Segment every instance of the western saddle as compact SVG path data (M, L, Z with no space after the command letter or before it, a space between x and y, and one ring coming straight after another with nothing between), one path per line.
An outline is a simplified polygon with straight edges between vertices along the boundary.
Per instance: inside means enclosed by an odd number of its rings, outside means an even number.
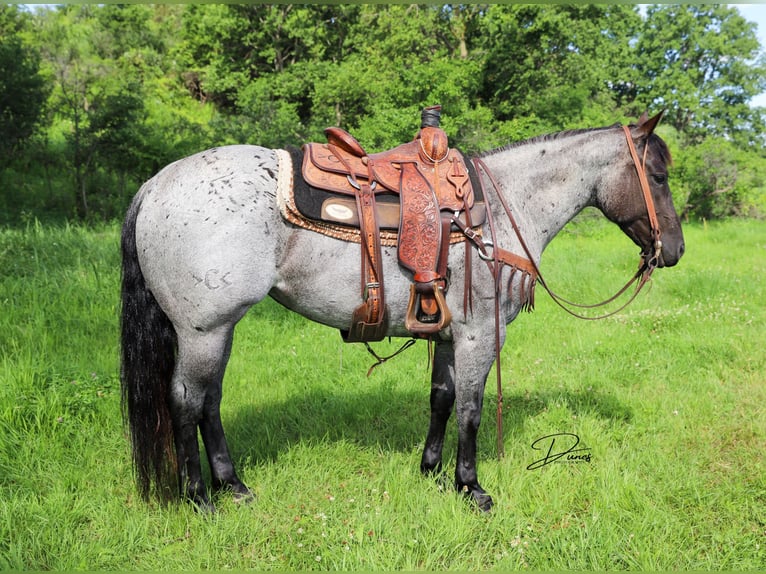
M433 106L422 110L421 128L414 140L383 152L368 154L351 134L337 127L326 128L327 144L311 143L305 145L302 172L303 179L312 187L355 198L356 210L361 237L361 287L362 303L355 310L349 330L341 332L347 342L379 341L385 337L387 321L381 252L380 228L376 196L383 193L398 195L400 204L397 249L399 264L413 274L405 326L414 336L428 338L449 325L452 318L444 297L448 284L447 261L452 227L454 223L461 229L468 229L484 221L472 221L471 210L475 202L473 188L462 155L456 150L449 148L447 135L439 126L441 106Z

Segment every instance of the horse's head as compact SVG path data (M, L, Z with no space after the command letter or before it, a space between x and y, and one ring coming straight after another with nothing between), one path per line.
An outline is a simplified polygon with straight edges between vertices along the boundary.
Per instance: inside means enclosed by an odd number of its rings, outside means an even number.
M606 217L618 224L625 234L633 240L642 250L642 255L646 260L656 255L656 234L650 219L651 203L655 211L661 245L656 261L658 267L674 266L685 252L685 246L680 220L674 207L668 181L668 167L671 162L671 156L666 143L653 132L661 117L661 113L651 118L644 113L636 125L629 126L630 135L639 161L638 166L630 153L626 135L622 135L624 154L619 154L624 160L614 182L603 191L599 203ZM651 200L645 199L637 170L642 170L645 174Z

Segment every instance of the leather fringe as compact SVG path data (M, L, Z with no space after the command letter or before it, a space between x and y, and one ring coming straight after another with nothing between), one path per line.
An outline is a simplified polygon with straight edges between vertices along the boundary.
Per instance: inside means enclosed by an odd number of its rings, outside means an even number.
M510 276L508 280L508 286L507 291L508 297L512 300L514 292L513 285L517 273L520 273L520 295L521 311L530 312L534 310L534 297L536 282L536 276L528 271L512 265L506 265L510 270Z

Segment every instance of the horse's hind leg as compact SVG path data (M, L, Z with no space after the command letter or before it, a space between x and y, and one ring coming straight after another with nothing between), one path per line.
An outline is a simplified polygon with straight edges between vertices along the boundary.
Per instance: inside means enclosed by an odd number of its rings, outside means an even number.
M442 466L442 453L447 422L449 418L455 403L454 369L454 354L452 343L439 342L435 345L434 364L431 379L431 390L430 401L431 413L429 429L420 465L421 471L425 474L437 474L441 472Z
M220 375L215 376L214 385L209 386L203 409L203 416L200 429L207 455L212 477L212 486L214 490L229 490L234 494L236 502L245 502L254 498L251 492L239 478L236 473L228 448L220 416L220 407L222 396L222 390L223 372L230 356L233 333L228 336L220 370Z
M202 475L197 430L201 430L211 468L214 486L219 488L226 486L242 497L250 493L237 476L232 463L221 423L219 411L223 376L231 347L233 328L228 327L205 333L179 333L177 363L172 382L169 400L174 430L181 493L204 510L213 510Z

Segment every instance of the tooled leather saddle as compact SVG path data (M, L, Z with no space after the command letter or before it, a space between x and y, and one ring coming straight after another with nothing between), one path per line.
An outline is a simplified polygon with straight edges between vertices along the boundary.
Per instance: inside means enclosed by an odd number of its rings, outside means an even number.
M449 148L446 134L439 126L441 105L423 109L420 131L414 140L383 152L368 154L351 134L337 127L326 128L327 143L307 143L303 147L302 177L310 186L337 194L340 200L327 208L358 224L361 235L361 287L362 303L355 309L349 330L341 332L347 342L378 341L385 337L387 322L381 253L380 220L377 197L382 194L399 196L399 211L397 251L399 264L413 274L405 326L415 337L429 337L449 325L452 318L444 297L448 284L447 262L452 224L458 221L462 229L483 224L484 208L472 211L476 204L472 183L461 153ZM353 198L356 210L350 209L343 197Z

